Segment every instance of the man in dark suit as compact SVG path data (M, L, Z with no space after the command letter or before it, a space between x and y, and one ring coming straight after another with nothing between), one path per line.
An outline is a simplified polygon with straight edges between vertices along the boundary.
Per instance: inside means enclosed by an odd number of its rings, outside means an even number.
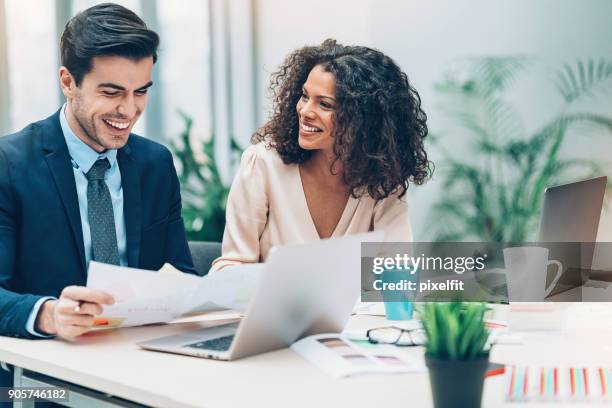
M78 13L66 26L60 43L62 66L59 71L60 83L67 102L60 110L48 118L29 125L17 133L0 138L0 335L28 338L55 336L71 340L92 328L94 316L102 312L102 305L114 303L110 294L85 287L89 260L146 269L156 270L167 262L186 272L194 273L181 216L181 199L178 180L170 152L161 145L131 133L131 129L145 108L153 65L156 61L159 38L138 16L126 8L112 4L102 4Z

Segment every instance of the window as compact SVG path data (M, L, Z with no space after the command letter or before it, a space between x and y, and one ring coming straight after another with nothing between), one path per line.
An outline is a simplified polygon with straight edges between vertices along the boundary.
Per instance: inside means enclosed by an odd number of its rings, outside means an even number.
M150 92L148 106L135 128L135 132L163 142L178 136L184 128L184 122L177 111L181 110L193 119L195 133L209 136L212 130L210 107L210 37L208 2L199 0L184 0L180 2L136 0L115 0L115 2L129 8L143 18L151 28L157 31L161 39L158 62L154 69L154 85ZM1 61L7 73L4 83L0 74L0 86L8 88L1 93L10 112L0 125L6 133L18 130L30 123L44 118L56 111L64 100L58 85L59 51L59 39L68 18L76 13L104 1L94 0L33 1L4 0L6 25L6 61Z
M41 2L36 2L36 12L32 12L33 2L14 0L5 0L7 50L8 86L9 123L8 132L19 130L31 122L45 118L57 110L59 106L58 75L57 71L58 63L58 56L54 15L54 2L49 1Z

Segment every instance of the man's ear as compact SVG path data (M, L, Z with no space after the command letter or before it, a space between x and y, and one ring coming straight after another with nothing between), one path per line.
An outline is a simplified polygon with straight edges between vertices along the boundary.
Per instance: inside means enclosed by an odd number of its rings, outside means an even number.
M62 66L59 70L59 74L60 86L63 93L67 100L74 96L75 88L77 87L73 76L66 67Z

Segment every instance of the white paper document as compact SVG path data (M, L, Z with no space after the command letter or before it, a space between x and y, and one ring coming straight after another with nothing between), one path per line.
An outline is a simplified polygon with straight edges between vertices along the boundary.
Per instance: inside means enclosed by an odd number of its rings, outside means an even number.
M89 266L87 286L108 292L115 298L115 305L104 306L102 315L96 319L95 326L99 328L125 327L168 322L185 315L216 310L229 309L244 312L258 280L263 264L252 264L235 266L201 277L180 272L169 265L165 265L160 272L151 271L104 264L92 261Z
M372 345L365 341L354 341L343 335L329 333L310 336L302 339L291 345L291 349L335 378L373 374L389 374L425 371L424 359L412 356L400 348L392 345Z
M385 308L383 302L364 302L358 301L354 307L352 314L357 315L383 316L385 316Z

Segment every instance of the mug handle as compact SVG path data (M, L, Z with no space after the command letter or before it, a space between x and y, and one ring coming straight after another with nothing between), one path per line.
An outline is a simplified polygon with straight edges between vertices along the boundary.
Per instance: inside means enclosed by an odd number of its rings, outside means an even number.
M548 297L556 285L561 276L563 271L563 267L560 261L556 260L549 260L547 263L547 269L549 265L553 264L557 266L557 272L555 277L552 282L548 288L549 289L545 289L545 293L544 298Z

